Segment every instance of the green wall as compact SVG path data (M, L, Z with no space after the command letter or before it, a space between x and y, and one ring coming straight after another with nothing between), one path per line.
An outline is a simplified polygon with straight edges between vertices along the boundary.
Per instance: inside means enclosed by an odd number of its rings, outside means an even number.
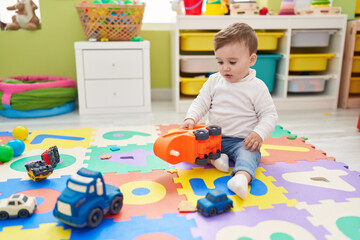
M353 19L355 16L356 0L333 0L333 2L332 6L341 7L342 11L341 10L342 14L346 14L348 15L348 19Z
M5 77L19 75L51 75L67 77L76 79L74 44L75 41L86 41L74 4L80 2L80 0L40 0L40 5L42 24L41 29L36 31L18 30L20 31L0 31L0 77ZM142 38L151 42L151 88L171 88L170 59L170 31L142 31ZM343 13L347 13L350 19L354 17L355 6L356 0L334 0L333 5L342 7ZM278 0L272 0L272 4L280 1Z
M83 31L74 4L80 2L80 0L40 0L41 22L41 29L34 31L21 30L17 31L0 31L0 77L4 77L20 75L51 75L67 77L76 79L75 55L74 50L74 41L87 41ZM142 31L141 37L145 40L149 40L151 44L151 88L170 88L170 31Z

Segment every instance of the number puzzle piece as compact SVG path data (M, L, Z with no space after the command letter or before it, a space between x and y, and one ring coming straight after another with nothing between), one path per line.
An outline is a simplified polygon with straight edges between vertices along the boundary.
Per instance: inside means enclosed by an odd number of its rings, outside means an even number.
M86 128L79 129L70 129L54 130L55 129L48 130L34 130L27 140L31 144L27 144L25 150L27 151L35 149L40 149L45 150L52 146L56 145L58 148L69 149L76 147L82 147L86 148L90 147L91 136L94 136L96 129Z
M105 173L103 176L106 183L119 187L125 197L124 200L124 206L119 215L115 216L114 221L128 221L133 216L145 215L149 218L156 218L161 217L162 214L167 213L177 213L178 211L177 207L180 202L186 200L185 196L178 196L177 189L182 186L179 184L175 184L173 180L174 174L170 174L163 170L157 170L149 173L131 172L125 174Z
M197 227L192 230L194 237L198 237L209 240L216 239L286 239L325 239L325 235L328 233L324 227L312 225L308 218L311 215L306 211L300 210L294 207L289 207L284 204L276 204L272 208L259 210L257 206L249 207L245 207L244 211L230 212L229 214L216 216L216 221L212 218L205 218L195 212L187 215L187 219L194 219L196 223ZM276 235L281 233L283 237L275 238ZM235 230L240 228L242 232Z
M101 147L105 147L111 145L116 146L120 146L132 144L144 145L154 143L157 137L157 132L155 126L147 125L141 126L122 126L121 128L117 127L106 128L98 129L92 143L95 146Z
M304 161L313 162L319 159L326 159L334 161L335 159L331 157L327 157L325 152L320 150L316 150L314 146L310 144L305 143L305 140L301 138L298 138L291 140L286 137L287 136L283 136L279 138L274 138L270 137L265 140L261 148L262 156L260 162L266 164L273 164L279 162L294 163L297 161Z

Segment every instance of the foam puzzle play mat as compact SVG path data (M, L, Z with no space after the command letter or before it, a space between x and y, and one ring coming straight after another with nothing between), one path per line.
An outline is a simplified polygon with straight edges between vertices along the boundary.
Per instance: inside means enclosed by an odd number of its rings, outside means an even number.
M200 165L184 162L173 165L154 155L153 146L158 136L175 131L180 125L172 124L168 125L129 126L123 127L39 130L31 129L25 142L25 149L20 155L0 164L0 201L15 195L15 199L23 198L24 194L29 199L35 198L37 206L33 213L26 217L0 219L0 240L23 239L73 239L170 240L180 239L227 240L289 240L304 239L309 240L330 239L334 240L349 239L360 239L360 174L344 164L327 155L310 144L311 140L297 136L279 126L264 143L261 149L262 157L256 173L256 179L251 183L247 199L242 200L227 188L227 182L230 178L230 173L222 173L210 165ZM107 214L103 216L95 211L90 220L101 222L97 227L74 227L64 223L54 216L56 203L57 208L71 216L73 210L66 204L57 202L67 186L82 192L95 192L99 195L104 194L99 189L102 183L101 177L106 184L113 186L112 190L123 194L122 203L109 208L109 213L121 208L116 214ZM228 199L233 200L233 206L230 211L207 217L194 210L199 199L214 190L225 193ZM47 176L42 179L32 180L26 165L42 160L45 152L49 156L58 151L59 159L52 171L47 170ZM92 184L92 178L76 175L80 169L86 174L102 173L94 178L94 187L84 188L66 182L76 174L74 179ZM6 144L13 139L12 130L0 132L0 144ZM80 195L73 195L66 196L79 208L86 205ZM88 213L84 213L81 217L86 219ZM55 145L57 149L51 149Z

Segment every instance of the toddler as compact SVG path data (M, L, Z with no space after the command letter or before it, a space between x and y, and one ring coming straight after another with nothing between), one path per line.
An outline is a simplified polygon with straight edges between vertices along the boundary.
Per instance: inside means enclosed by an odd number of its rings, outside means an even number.
M200 119L208 113L208 118L206 124L213 125L219 125L222 129L222 153L220 158L210 162L219 170L225 172L229 172L229 159L235 162L235 166L231 174L231 178L227 184L229 189L238 195L240 198L245 199L248 192L248 184L254 180L255 172L261 158L260 149L265 138L274 130L278 117L274 103L267 87L264 82L256 77L256 71L249 68L254 65L257 59L257 37L255 31L248 25L244 23L234 23L217 33L214 38L214 50L219 72L212 74L204 84L198 95L189 108L184 121L181 125L179 129L186 128L193 129L194 125L198 123Z

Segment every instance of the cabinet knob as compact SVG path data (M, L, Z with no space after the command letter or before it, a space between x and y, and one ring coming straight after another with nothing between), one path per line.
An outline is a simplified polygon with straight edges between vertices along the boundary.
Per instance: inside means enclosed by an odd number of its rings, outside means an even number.
M115 64L113 62L112 67L115 67Z

